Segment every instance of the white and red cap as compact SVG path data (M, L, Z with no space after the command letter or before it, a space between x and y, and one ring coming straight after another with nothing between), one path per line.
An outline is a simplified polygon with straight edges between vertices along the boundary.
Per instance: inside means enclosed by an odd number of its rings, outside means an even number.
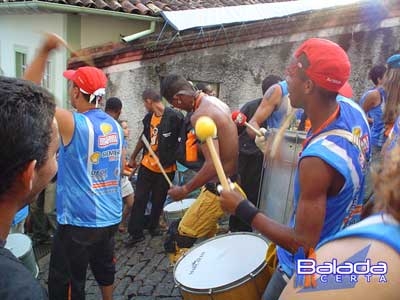
M76 86L78 86L81 92L86 94L91 95L90 102L97 97L103 97L105 94L105 90L107 82L107 78L102 70L94 67L87 66L81 67L76 70L67 70L63 72L63 76L68 79L74 82Z

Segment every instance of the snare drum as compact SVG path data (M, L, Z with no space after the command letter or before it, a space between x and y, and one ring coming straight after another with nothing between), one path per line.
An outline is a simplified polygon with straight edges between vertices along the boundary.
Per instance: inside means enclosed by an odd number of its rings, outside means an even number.
M182 218L189 207L193 204L196 199L192 198L188 198L190 199L185 199L181 201L175 201L169 204L164 207L164 213L165 219L169 227L173 221L177 220Z
M273 159L268 158L265 169L264 170L261 188L261 193L259 199L259 209L269 217L282 224L287 224L292 213L293 195L293 187L299 154L302 149L302 143L306 137L306 133L302 131L293 131L287 130L281 143L278 150L279 155Z
M261 236L254 233L231 233L212 238L191 249L182 257L178 261L174 269L174 278L175 282L180 288L183 298L187 300L207 299L220 300L260 300L270 277L266 267L266 255L268 247L267 241Z
M37 278L39 273L39 269L36 261L32 246L32 241L27 235L19 233L15 233L13 234L9 234L6 240L5 248L9 249L13 254L15 256L24 264L26 268L30 270L35 278Z

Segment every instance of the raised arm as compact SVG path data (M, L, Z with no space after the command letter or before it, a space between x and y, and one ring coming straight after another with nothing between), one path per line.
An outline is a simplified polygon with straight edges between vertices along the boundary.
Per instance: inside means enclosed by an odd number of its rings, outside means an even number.
M281 103L282 96L282 92L281 88L278 84L274 84L266 91L260 104L251 120L248 123L258 129L260 128L262 123L278 108ZM254 138L256 134L251 130L247 128L247 133Z
M23 78L30 81L40 85L44 74L46 63L51 52L57 49L62 45L66 45L65 41L64 41L58 36L54 34L46 34L45 38L37 52L37 53L33 60L27 68L24 74ZM74 130L74 122L73 115L70 111L63 109L57 107L55 117L57 121L60 134L64 145L68 145L72 138Z

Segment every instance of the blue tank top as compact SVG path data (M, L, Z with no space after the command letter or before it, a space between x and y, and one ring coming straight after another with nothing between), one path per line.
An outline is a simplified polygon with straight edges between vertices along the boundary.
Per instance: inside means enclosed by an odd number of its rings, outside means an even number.
M385 129L385 125L383 119L383 114L385 103L385 94L384 89L381 87L376 90L378 90L380 94L381 102L380 104L370 109L370 110L367 114L369 117L373 119L373 123L371 125L371 146L382 147L386 139L384 133Z
M100 109L92 109L84 113L74 113L75 130L71 142L65 146L61 143L59 151L57 183L57 221L61 224L66 224L85 227L105 227L119 223L121 219L122 207L122 199L120 186L121 170L121 157L124 137L121 126L111 117Z
M289 93L288 92L288 88L287 83L286 81L282 81L277 84L280 86L282 92L281 103L278 109L273 112L264 122L264 127L269 128L278 128L282 125L281 124L285 118L286 117L289 106L289 100L287 97Z
M370 136L370 132L366 117L363 111L355 102L342 96L338 96L337 101L340 106L340 110L337 119L326 127L321 133L336 129L340 129L348 131L360 139L362 152L345 138L337 135L331 135L318 139L317 135L306 147L302 152L299 158L299 163L303 157L318 157L335 169L343 176L345 182L339 194L327 198L326 207L326 215L320 238L322 240L337 233L340 230L359 221L363 202L364 180L370 154L370 148L369 144ZM286 274L292 276L295 266L293 254L278 246L277 251L279 263ZM295 225L295 213L298 205L300 194L300 188L298 172L296 169L294 184L294 210L289 225L293 229ZM312 134L309 130L308 135Z
M319 244L317 248L321 247L328 242L343 238L350 237L360 237L364 238L377 240L382 242L388 245L398 252L400 253L400 224L393 218L389 215L385 214L377 214L367 218L362 221L339 232L335 235L328 238L324 240Z
M400 145L400 115L396 120L389 136L390 136L390 142L387 147L386 150L386 152L391 151L396 145Z
M28 215L29 211L29 205L26 205L18 211L14 217L13 221L12 222L12 226L16 225L26 219Z

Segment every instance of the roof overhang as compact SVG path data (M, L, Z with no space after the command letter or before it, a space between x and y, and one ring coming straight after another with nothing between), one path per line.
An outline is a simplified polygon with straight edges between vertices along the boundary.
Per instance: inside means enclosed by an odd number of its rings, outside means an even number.
M13 2L4 2L0 3L0 14L24 14L41 13L73 13L91 15L95 15L116 17L124 19L140 20L145 21L153 21L162 22L163 20L162 18L143 15L133 14L113 11L101 9L84 7L64 4L53 3L34 0L33 1Z
M193 28L205 28L237 23L244 23L283 17L296 14L320 10L340 6L349 5L365 1L374 1L372 0L328 0L324 1L308 0L300 0L296 1L279 2L271 3L234 6L188 10L172 11L162 11L161 13L164 18L175 30L180 31Z

